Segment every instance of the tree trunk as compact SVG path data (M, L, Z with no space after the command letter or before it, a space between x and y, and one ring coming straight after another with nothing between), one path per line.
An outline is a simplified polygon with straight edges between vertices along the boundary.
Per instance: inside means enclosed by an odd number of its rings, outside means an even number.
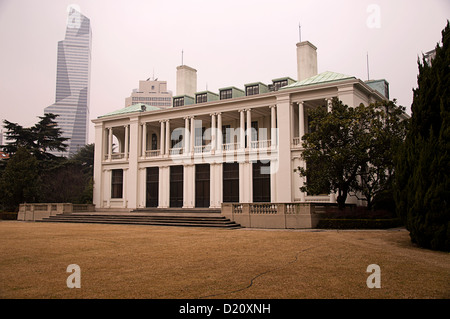
M337 200L338 206L339 209L342 210L345 208L345 204L347 196L348 191L346 190L339 189Z

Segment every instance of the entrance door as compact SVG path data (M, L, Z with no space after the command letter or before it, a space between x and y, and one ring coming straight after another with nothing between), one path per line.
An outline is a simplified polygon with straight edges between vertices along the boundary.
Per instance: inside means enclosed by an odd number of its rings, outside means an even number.
M159 191L159 167L149 167L146 171L147 178L146 193L146 207L157 207L158 205Z
M210 207L210 164L199 164L195 166L195 206L198 207Z
M223 163L223 202L239 202L239 163Z
M270 194L271 196L270 189L270 162L266 163L263 163L259 161L254 163L253 164L253 202L270 202Z
M179 165L181 166L170 166L170 207L182 207L183 205L183 166Z

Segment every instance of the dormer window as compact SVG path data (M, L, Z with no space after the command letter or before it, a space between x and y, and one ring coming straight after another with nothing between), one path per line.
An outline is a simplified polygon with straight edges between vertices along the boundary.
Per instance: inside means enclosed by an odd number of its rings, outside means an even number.
M226 89L228 90L224 90L220 91L220 99L222 100L227 99L231 99L232 97L232 89Z
M184 97L180 97L178 98L174 98L173 101L173 106L175 107L184 106Z
M257 85L253 85L251 86L247 86L246 89L246 94L247 96L259 94L259 86Z
M203 103L207 102L207 94L205 93L201 94L197 94L196 97L196 103Z

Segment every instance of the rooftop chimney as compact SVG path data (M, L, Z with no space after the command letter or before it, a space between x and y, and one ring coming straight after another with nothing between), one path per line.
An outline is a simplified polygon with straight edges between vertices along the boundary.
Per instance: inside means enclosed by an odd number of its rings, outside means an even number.
M308 41L304 41L297 44L297 68L298 80L296 81L301 81L310 77L317 75L317 48L313 44Z
M197 90L197 70L190 67L186 65L182 65L177 67L177 73L176 94L177 96L182 95L186 95L194 97Z

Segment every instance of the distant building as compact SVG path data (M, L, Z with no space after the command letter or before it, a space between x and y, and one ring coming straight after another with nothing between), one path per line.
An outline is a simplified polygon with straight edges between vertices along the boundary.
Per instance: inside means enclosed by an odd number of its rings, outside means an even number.
M69 17L66 30L65 39L58 42L57 74L56 83L56 94L55 103L45 108L43 112L58 114L59 116L56 120L63 133L63 137L69 138L68 143L67 153L63 154L55 153L55 155L62 155L66 156L75 153L81 148L86 145L88 140L89 116L90 67L91 63L91 47L92 33L89 19L73 8L70 8Z
M172 92L167 90L167 82L165 81L151 80L150 79L143 81L139 81L139 89L134 89L130 97L125 98L125 107L129 107L135 104L145 104L151 106L155 106L161 108L167 108L172 107Z

